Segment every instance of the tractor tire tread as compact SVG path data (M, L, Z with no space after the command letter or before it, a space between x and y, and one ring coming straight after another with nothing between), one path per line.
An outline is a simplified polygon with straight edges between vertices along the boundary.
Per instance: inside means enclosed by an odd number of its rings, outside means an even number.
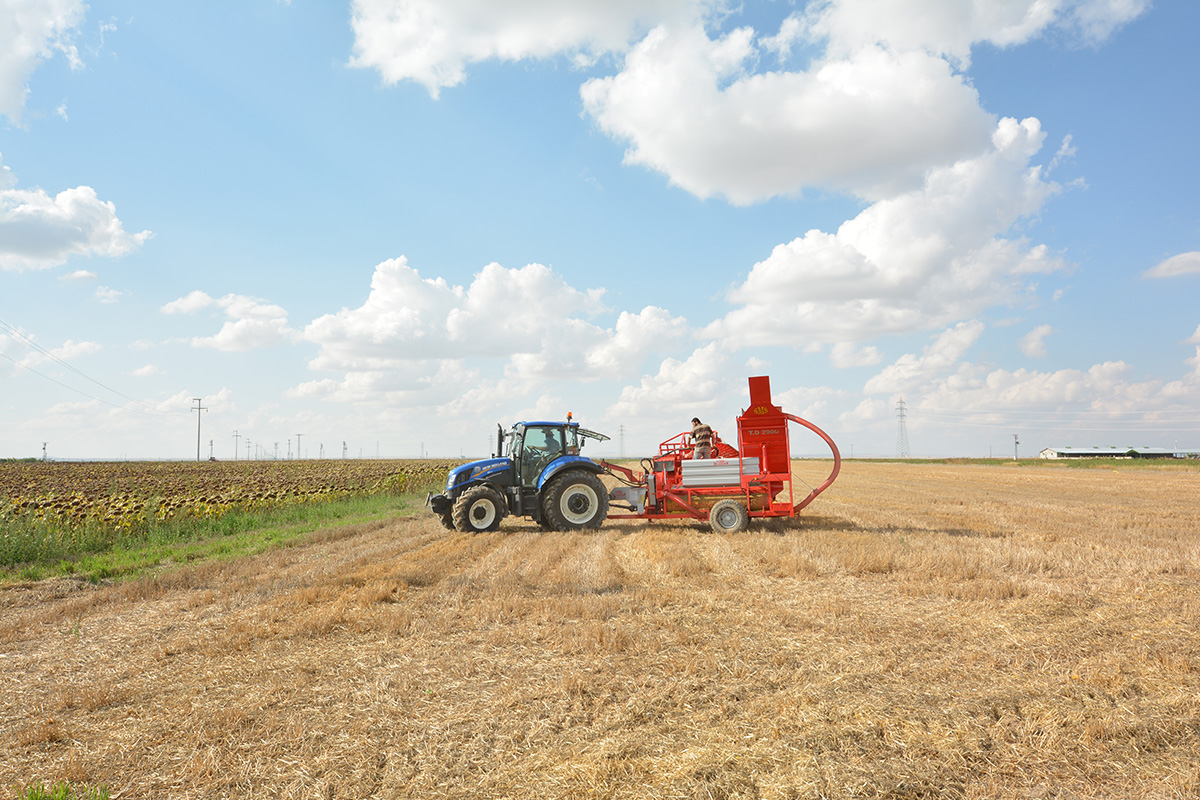
M506 515L506 506L502 495L490 486L480 485L468 489L461 494L455 502L451 514L451 519L455 530L465 533L475 533L493 531L497 529L501 520ZM494 509L494 513L491 519L485 525L479 526L472 522L472 511L479 502L492 502Z
M589 472L574 470L555 477L546 488L542 500L543 519L549 528L560 531L599 529L608 515L608 497L603 484L597 476ZM584 521L573 521L562 511L562 504L570 489L581 484L587 487L584 499L591 500L587 495L594 495L596 512Z

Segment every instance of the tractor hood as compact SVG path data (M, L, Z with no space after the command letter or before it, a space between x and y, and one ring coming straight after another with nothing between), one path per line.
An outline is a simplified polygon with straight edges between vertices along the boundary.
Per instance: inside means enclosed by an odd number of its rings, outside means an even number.
M507 458L490 458L467 463L451 469L448 474L446 487L448 491L458 484L480 480L485 480L490 477L504 472L511 468L511 461Z

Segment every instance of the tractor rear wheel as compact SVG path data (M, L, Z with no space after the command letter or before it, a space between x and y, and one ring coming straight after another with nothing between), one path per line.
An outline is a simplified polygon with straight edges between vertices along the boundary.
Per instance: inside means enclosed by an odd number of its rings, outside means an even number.
M452 520L455 529L461 532L483 532L496 530L505 512L504 500L497 491L487 486L476 486L465 491L455 502L452 512Z
M608 499L603 485L598 477L588 472L572 471L553 479L543 495L542 504L543 517L552 529L563 531L600 528L607 515Z
M733 499L725 499L717 502L711 509L709 515L709 523L715 533L734 533L746 530L749 524L749 515L746 505L741 501Z

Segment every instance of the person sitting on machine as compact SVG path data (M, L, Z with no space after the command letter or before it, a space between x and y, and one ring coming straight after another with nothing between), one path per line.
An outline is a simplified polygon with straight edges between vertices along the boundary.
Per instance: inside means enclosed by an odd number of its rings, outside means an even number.
M692 426L693 459L707 459L712 457L712 447L711 445L713 433L711 427L701 422L697 416L692 419Z

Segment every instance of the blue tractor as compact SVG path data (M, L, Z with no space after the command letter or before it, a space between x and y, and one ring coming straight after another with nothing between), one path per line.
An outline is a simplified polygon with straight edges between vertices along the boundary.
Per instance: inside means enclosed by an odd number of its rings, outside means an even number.
M599 475L605 471L599 464L579 454L587 438L605 442L608 436L580 428L568 415L567 422L531 421L516 423L507 433L498 425L496 456L464 464L450 470L443 494L428 496L427 504L446 528L463 532L481 532L495 530L505 515L531 518L544 528L563 531L599 528L608 514L608 495Z

